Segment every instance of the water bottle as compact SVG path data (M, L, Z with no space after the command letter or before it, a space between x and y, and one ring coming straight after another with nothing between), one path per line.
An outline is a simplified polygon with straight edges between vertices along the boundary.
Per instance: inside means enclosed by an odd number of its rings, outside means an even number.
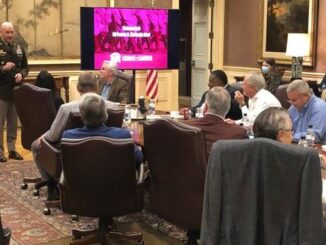
M303 147L307 147L307 141L305 136L301 136L301 138L299 142L298 141L298 146Z
M248 113L244 113L242 119L242 123L243 127L247 130L247 135L250 139L254 138L254 136L251 123L250 122L249 118L247 114Z
M314 133L312 125L309 125L306 133L306 137L307 145L310 147L314 145L315 141L315 133Z
M154 99L150 99L150 101L148 107L148 114L151 115L155 115L155 103Z
M129 122L131 118L131 111L128 105L126 105L125 110L124 116L124 120L125 122Z
M243 126L247 128L248 127L250 127L250 123L249 118L247 114L248 113L244 113L242 119Z

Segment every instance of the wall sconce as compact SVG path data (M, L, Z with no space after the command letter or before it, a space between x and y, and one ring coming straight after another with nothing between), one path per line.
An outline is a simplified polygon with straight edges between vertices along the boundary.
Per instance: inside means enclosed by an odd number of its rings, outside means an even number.
M309 34L307 33L288 33L287 45L286 52L286 56L291 56L292 58L292 76L291 80L298 79L302 78L302 69L303 57L309 55L309 46L310 48Z

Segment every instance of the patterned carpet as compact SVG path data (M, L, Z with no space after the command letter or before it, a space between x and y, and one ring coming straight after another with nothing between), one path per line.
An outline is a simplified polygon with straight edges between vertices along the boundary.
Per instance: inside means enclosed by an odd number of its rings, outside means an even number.
M2 220L4 225L12 229L12 237L14 244L27 245L40 244L65 237L70 236L72 228L94 228L97 224L97 220L92 218L80 217L78 222L71 220L71 216L63 213L58 209L53 209L50 216L43 215L44 202L46 198L46 187L41 190L39 198L32 195L33 188L29 186L28 190L21 190L20 187L23 177L32 176L38 176L38 172L33 161L14 161L16 162L5 163L0 165L0 208ZM117 218L116 221L121 223L137 221L143 221L153 228L179 240L185 240L185 231L173 225L166 222L155 215L153 215L144 209L142 212Z

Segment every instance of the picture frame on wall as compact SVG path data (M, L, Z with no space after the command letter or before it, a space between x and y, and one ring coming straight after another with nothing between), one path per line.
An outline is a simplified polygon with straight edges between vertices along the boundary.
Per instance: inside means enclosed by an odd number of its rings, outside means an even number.
M288 33L308 33L309 37L309 56L303 58L303 66L315 66L315 60L316 36L317 29L318 0L286 0L288 1L280 0L263 0L263 15L262 40L260 60L263 60L268 57L274 58L278 64L291 64L292 57L286 56L287 39Z

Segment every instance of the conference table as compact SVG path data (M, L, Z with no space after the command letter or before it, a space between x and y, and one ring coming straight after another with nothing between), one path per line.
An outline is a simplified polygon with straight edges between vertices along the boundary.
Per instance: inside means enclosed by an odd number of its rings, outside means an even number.
M170 118L172 117L168 114L170 113L162 112L157 113L160 115L153 117L149 118L151 119L141 120L131 120L131 122L126 124L130 131L133 139L136 144L142 147L144 147L144 132L143 125L146 121L157 120L158 120L162 118ZM319 155L322 156L326 159L326 151L322 151L321 144L316 144L312 147L317 150ZM322 160L321 156L321 166L322 178L326 180L326 162ZM176 120L180 122L186 121L181 117L176 117L178 118L173 118ZM188 119L191 120L193 119Z

